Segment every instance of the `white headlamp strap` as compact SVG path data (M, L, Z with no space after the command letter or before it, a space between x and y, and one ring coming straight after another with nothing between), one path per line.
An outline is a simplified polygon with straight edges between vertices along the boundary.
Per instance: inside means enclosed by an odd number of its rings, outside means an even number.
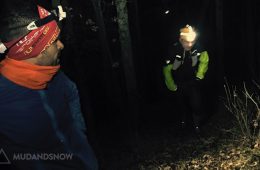
M7 48L1 41L0 44L0 53L3 54L4 54L7 49Z
M66 12L64 12L62 7L60 4L58 7L58 13L59 11L58 18L59 16L59 21L64 20L62 19L66 18Z

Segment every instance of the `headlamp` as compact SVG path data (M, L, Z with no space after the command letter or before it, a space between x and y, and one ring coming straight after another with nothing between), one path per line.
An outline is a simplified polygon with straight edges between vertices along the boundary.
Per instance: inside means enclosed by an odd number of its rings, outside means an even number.
M191 26L187 25L185 26L187 27L185 27L180 30L180 34L181 38L182 38L186 41L191 42L195 40L197 36L196 32L194 30Z

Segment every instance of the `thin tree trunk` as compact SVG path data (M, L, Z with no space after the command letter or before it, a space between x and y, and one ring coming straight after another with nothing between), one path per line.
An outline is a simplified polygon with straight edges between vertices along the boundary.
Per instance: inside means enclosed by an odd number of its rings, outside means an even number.
M101 44L103 59L104 71L104 75L105 89L108 100L108 104L107 107L112 107L107 109L109 109L109 111L113 111L113 105L110 105L109 102L114 103L112 104L117 103L117 107L120 107L119 110L122 110L122 98L123 98L120 87L119 86L119 81L116 77L116 76L113 69L112 71L112 66L114 63L111 52L109 46L108 41L105 24L101 7L101 1L99 0L91 0L94 7L98 27L99 35L99 39ZM119 98L121 99L116 99Z
M223 62L222 57L223 59L224 40L223 33L224 35L223 28L223 0L217 0L215 1L216 11L216 34L217 40L216 38L217 46L216 55L218 59L217 61L218 67L219 68L218 71L219 72L218 77L218 82L221 84L223 84L223 79L224 71Z
M255 53L256 47L256 33L255 26L256 28L255 22L254 9L253 2L249 1L246 1L246 8L245 12L246 17L245 24L245 34L244 34L246 42L245 44L246 44L245 58L247 58L247 63L248 69L250 72L249 74L251 78L255 80L257 77L257 68L255 55L257 54Z
M137 124L138 108L137 85L135 71L133 58L131 38L129 28L128 17L127 0L115 0L116 4L118 21L119 34L120 38L121 46L122 61L125 78L127 94L128 103L127 108L127 113L126 111L128 122L130 132L137 132L136 129Z

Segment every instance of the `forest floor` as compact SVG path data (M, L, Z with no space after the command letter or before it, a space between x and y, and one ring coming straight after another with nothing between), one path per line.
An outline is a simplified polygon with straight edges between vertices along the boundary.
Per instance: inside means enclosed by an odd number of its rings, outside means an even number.
M149 123L145 123L138 129L138 133L134 135L136 137L129 139L130 138L125 139L108 135L110 137L104 137L100 149L101 151L98 155L101 170L182 170L189 169L212 170L239 169L250 170L260 170L260 140L252 143L244 137L239 135L239 132L235 132L232 123L232 116L229 114L222 108L219 113L211 117L201 130L201 135L199 136L191 129L187 129L184 131L176 127L176 122L169 121L164 124L160 123L156 124L154 120ZM156 112L156 106L151 106L150 111ZM166 121L157 119L157 122Z

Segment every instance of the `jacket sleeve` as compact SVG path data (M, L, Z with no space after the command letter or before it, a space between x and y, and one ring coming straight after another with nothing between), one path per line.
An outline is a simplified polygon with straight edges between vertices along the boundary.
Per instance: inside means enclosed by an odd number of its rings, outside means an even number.
M172 71L171 73L173 66L173 64L169 64L163 67L163 72L165 83L168 89L172 91L176 91L177 90L177 86L174 81L172 74Z
M208 69L209 57L207 51L203 51L200 56L199 58L199 62L198 69L196 75L196 77L200 79L204 79L206 73Z
M74 124L80 129L84 131L86 131L86 126L85 121L83 115L81 111L81 106L78 91L76 84L73 82L64 74L65 78L66 77L64 86L65 85L66 86L65 90L65 94L68 101L70 112L71 112Z

